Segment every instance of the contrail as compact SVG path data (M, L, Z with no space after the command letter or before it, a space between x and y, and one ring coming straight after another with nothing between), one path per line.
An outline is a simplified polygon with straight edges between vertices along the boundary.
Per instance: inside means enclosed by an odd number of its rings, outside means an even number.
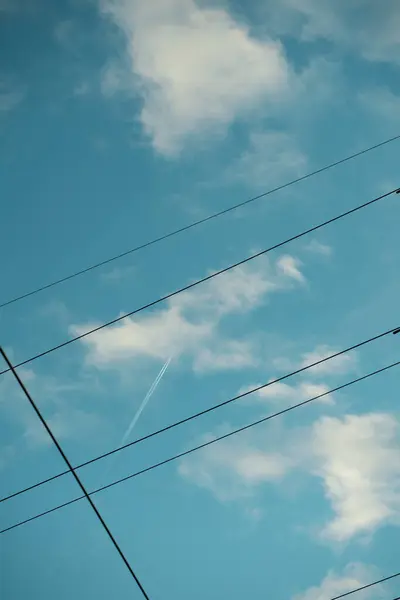
M151 397L158 386L170 363L173 357L170 357L165 363L158 374L151 386L138 409L131 422L119 445L120 446L124 445L124 444L131 434L141 414L148 403Z
M172 359L172 356L170 356L163 366L153 382L134 416L129 426L121 440L118 447L123 446L131 434L141 415L148 402L158 386L168 367ZM110 471L112 465L111 461L107 470L106 468L106 474Z

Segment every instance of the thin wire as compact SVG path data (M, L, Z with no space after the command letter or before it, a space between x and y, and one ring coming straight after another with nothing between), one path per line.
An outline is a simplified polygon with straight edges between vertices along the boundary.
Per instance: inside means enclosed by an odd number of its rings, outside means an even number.
M393 574L360 587L352 590L330 599L331 600L338 600L345 597L355 593L372 587L378 584L386 582L399 576L400 576L400 572ZM393 600L399 600L399 597L398 597Z
M50 437L75 480L78 485L84 494L83 498L86 498L118 553L122 559L140 590L146 600L150 600L147 594L122 550L97 508L79 477L76 473L69 460L53 433L35 402L24 384L15 370L4 350L0 346L0 353L9 367L18 384Z
M355 207L339 215L310 228L283 241L248 257L244 259L170 293L136 309L120 316L90 330L31 357L15 365L16 368L23 366L84 338L103 329L119 322L146 309L150 308L179 294L217 277L237 267L245 264L257 258L300 238L354 213L375 203L391 195L399 192L400 188L396 188L391 191ZM6 373L9 369L0 371L0 375Z
M267 196L317 175L349 161L360 156L400 139L400 135L397 135L342 159L281 185L259 195L198 220L126 251L64 277L30 291L0 304L0 309L43 291L79 276L131 254L163 241L169 238L224 215L239 208L247 205Z
M188 422L207 414L258 391L263 389L306 371L328 361L373 342L391 333L396 334L399 328L394 328L377 335L331 355L314 362L266 383L242 393L225 401L196 413L137 439L75 466L74 469L77 470L114 454L134 445L138 444ZM68 470L50 477L0 499L0 503L8 500L50 482L63 476L69 474Z
M129 475L89 492L89 496L99 493L148 472L179 459L192 453L256 426L311 403L319 399L386 371L396 366L400 365L400 361L391 364L379 369L318 395L262 418L247 425L237 429L180 453ZM81 500L86 496L80 496L34 516L19 522L0 531L0 534L2 534L47 515Z

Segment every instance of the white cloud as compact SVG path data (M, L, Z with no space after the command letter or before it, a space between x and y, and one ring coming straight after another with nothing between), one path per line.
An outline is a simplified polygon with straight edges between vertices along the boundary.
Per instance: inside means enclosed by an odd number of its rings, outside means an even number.
M253 309L260 305L267 295L287 288L288 282L286 278L281 276L266 257L259 260L257 265L251 263L231 270L203 284L196 289L181 293L170 301L172 306L181 310L204 310L213 315L221 316L231 313L243 313ZM216 271L210 271L211 274Z
M299 267L302 265L301 261L289 255L284 255L278 260L277 264L278 268L288 277L292 278L300 283L305 283L305 277L301 272Z
M179 464L178 471L181 476L190 482L209 491L220 501L236 500L253 496L258 487L266 483L277 482L281 480L291 467L291 461L280 453L267 452L258 445L246 442L243 438L236 437L229 439L223 440L192 455L185 457ZM198 443L205 443L217 437L209 434L204 436Z
M146 2L122 0L101 0L102 9L124 33L130 67L125 76L131 80L132 89L141 94L143 101L140 119L145 131L149 135L156 150L166 156L178 153L187 139L223 131L235 119L255 108L279 100L288 88L290 73L281 44L271 39L257 39L252 37L247 26L236 21L225 9L201 6L193 0L163 0L159 2Z
M322 479L326 495L330 502L335 513L334 518L324 527L323 536L330 540L342 542L348 540L355 535L372 533L376 528L388 523L399 523L400 511L400 450L399 423L392 415L381 413L370 413L362 415L346 415L343 419L323 417L314 424L313 429L312 449L317 462L315 474Z
M252 132L249 137L248 147L236 161L230 166L225 175L229 181L244 181L255 187L272 186L282 182L289 177L298 177L304 173L307 162L307 158L299 149L293 136L284 132L274 131Z
M235 500L252 497L264 483L278 483L296 467L300 467L313 476L322 480L326 496L334 512L333 518L321 530L321 538L336 542L345 542L357 535L373 533L377 528L386 524L400 524L400 426L392 415L381 413L371 413L362 415L347 415L341 418L322 417L307 430L307 436L296 442L296 433L290 430L290 445L280 436L279 451L273 451L270 438L268 449L265 443L266 437L258 437L253 433L244 439L239 436L227 439L187 457L180 463L179 472L186 480L209 491L220 501ZM321 590L317 587L309 592L311 598L317 598ZM206 435L199 442L204 443L213 439L216 435ZM323 585L334 583L329 576Z
M164 361L172 355L176 356L181 354L184 350L193 352L198 344L211 336L213 329L213 323L202 322L198 324L190 322L176 307L170 306L165 309L151 313L138 319L128 317L118 324L94 333L82 341L89 350L88 361L100 368L142 356L157 359ZM96 326L96 323L89 323L83 326L75 326L70 329L73 334L78 335Z
M285 436L279 435L279 445L273 436L251 430L244 439L239 435L220 442L185 458L180 464L179 473L188 481L211 492L220 501L236 500L253 497L264 483L278 483L296 468L321 481L328 501L333 511L333 517L320 529L321 539L333 542L347 542L353 537L370 535L379 527L390 524L400 525L400 424L394 416L386 413L369 413L358 415L346 415L342 418L322 417L305 429L290 429ZM295 389L281 382L266 390L261 400L274 401L311 396L324 390L324 386L308 383ZM339 584L330 574L323 583L323 587L336 586L346 587L348 581ZM304 598L318 598L324 591L319 588L312 588ZM201 439L202 443L215 439L215 435L208 434ZM334 592L323 597L335 596ZM226 433L225 428L217 434Z
M359 563L350 563L344 569L342 573L338 573L334 571L330 571L322 581L320 585L312 587L303 592L292 597L292 600L327 600L339 596L369 583L375 578L379 577L376 567ZM357 597L362 598L362 600L366 600L372 597L376 598L381 597L381 591L371 588L357 593Z
M186 354L194 361L194 368L199 371L249 366L255 362L251 354L251 345L248 341L227 340L221 336L218 328L221 319L231 315L249 312L264 303L269 294L291 289L291 277L283 273L264 258L258 264L239 267L203 284L198 288L180 294L169 300L164 308L133 318L129 317L117 324L92 334L81 341L88 350L88 361L98 367L117 366L134 358L145 357L164 361L172 355L176 357ZM94 323L71 327L72 333L78 335L94 327Z

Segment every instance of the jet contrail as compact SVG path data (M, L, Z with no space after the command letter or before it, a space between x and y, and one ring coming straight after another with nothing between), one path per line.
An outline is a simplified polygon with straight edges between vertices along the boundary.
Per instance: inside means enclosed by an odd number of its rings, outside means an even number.
M172 359L172 356L168 358L153 382L134 416L129 426L121 440L118 446L119 447L124 445L131 434L141 415L148 402L158 386L168 367ZM112 465L111 461L107 470L106 468L106 474L110 471Z
M147 393L138 409L131 422L119 445L120 446L124 445L124 444L131 434L141 414L148 403L151 397L158 386L170 363L172 359L171 356L165 363L158 374Z

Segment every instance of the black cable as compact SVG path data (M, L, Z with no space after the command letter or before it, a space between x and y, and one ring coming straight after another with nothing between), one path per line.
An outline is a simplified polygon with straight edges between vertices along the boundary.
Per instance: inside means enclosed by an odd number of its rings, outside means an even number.
M84 338L109 326L117 323L130 316L152 307L177 295L215 278L237 267L245 264L255 259L287 244L317 230L371 205L391 195L399 192L400 188L395 188L389 192L364 203L324 222L310 228L275 245L261 251L227 267L183 287L143 306L120 316L75 337L70 339L14 365L17 368L32 362L68 345ZM0 370L0 375L6 373L10 369Z
M81 270L30 291L0 304L0 308L2 308L74 278L117 260L123 257L141 250L198 226L253 202L267 196L326 171L383 146L400 139L400 135L398 135L339 160L307 174L281 185L261 194L208 216L147 242Z
M391 364L372 372L318 395L255 421L249 424L218 437L161 461L134 473L119 479L89 492L89 496L102 492L119 484L160 467L220 441L242 432L260 424L292 411L308 404L316 400L343 389L400 365L400 361ZM0 534L2 534L70 505L85 498L87 496L80 496L29 518L19 522L0 531Z
M86 489L63 450L40 411L29 392L17 373L3 349L0 346L0 352L20 387L36 414L48 434L53 442L62 458L68 467L69 471L84 494L83 498L86 498L118 553L122 559L140 590L146 600L150 600L147 594L126 557L97 508Z
M393 574L360 587L349 591L340 595L330 599L331 600L338 600L345 597L357 592L370 588L378 584L386 582L399 576L400 576L400 572ZM392 600L399 600L399 597L396 598Z
M75 466L74 469L77 470L114 454L134 445L138 444L149 439L202 416L229 404L251 394L299 374L337 357L375 341L391 333L396 334L400 328L394 328L342 350L334 354L321 359L282 376L259 386L197 413L178 421L137 439ZM0 499L1 503L50 482L63 476L69 474L69 469L50 477Z

